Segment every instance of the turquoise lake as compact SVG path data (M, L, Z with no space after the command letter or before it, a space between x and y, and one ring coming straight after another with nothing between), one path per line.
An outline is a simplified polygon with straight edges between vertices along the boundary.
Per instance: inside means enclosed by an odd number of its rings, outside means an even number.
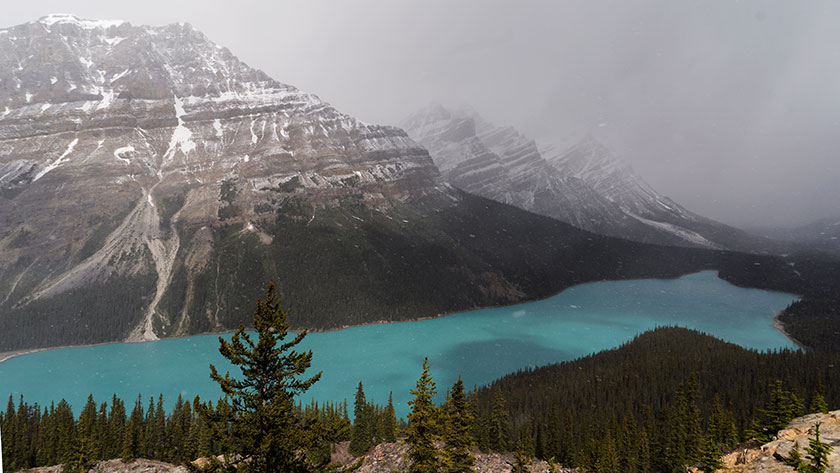
M792 342L772 326L772 317L796 299L795 295L735 287L717 277L715 272L705 271L673 280L639 280L598 282L576 286L545 300L499 308L480 309L429 320L361 326L332 332L309 334L302 345L314 352L312 374L322 369L323 375L303 400L349 400L350 408L358 381L363 381L367 400L385 404L392 389L398 415L403 416L408 412L409 391L419 377L424 356L428 356L440 396L461 374L467 387L484 384L518 369L567 360L617 346L656 326L675 325L695 329L751 349L796 348ZM90 392L98 403L108 401L115 392L130 408L139 393L147 405L149 396L162 394L170 409L179 394L190 400L198 393L204 400L220 398L220 390L210 381L208 364L213 362L222 373L230 367L218 352L218 335L204 335L134 344L115 344L52 350L16 357L0 364L0 394L4 403L9 394L43 406L65 397L78 413Z

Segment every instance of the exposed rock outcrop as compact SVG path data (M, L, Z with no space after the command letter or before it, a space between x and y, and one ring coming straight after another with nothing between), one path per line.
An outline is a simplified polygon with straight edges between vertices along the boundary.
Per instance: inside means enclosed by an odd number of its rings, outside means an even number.
M362 465L358 471L360 473L391 473L395 471L407 471L406 457L408 450L408 445L400 441L396 443L385 443L375 446L364 458ZM513 454L483 453L474 450L475 462L474 467L477 473L508 473L512 472ZM529 472L534 473L549 473L549 466L547 462L533 459L529 466ZM557 473L578 473L575 469L560 468Z
M157 461L143 459L139 459L126 463L118 459L99 462L91 471L91 473L188 473L188 469L183 466L179 466ZM63 465L56 465L54 466L24 470L24 473L60 473Z
M787 428L779 432L774 440L764 445L750 444L743 445L726 455L722 458L725 470L738 473L787 473L794 472L793 468L784 463L784 459L788 458L796 441L804 458L810 441L814 436L816 423L820 423L820 437L821 441L830 445L833 449L829 456L829 465L826 473L840 473L840 411L834 411L827 414L812 414L794 419ZM700 471L695 469L695 473Z

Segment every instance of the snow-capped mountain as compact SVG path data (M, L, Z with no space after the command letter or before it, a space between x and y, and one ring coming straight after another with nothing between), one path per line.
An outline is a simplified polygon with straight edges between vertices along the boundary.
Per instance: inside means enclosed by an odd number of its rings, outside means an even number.
M456 187L537 213L555 218L593 232L645 242L714 248L756 249L755 242L741 231L696 215L654 190L627 165L620 160L592 136L588 136L570 148L559 150L551 146L541 146L511 127L499 127L489 123L472 110L449 110L437 104L433 104L411 115L402 125L410 136L426 147L445 178Z
M440 183L439 174L426 152L397 128L364 124L339 112L315 96L276 81L238 60L230 51L214 43L187 24L140 28L125 22L84 20L70 15L55 15L0 31L0 293L0 302L8 309L24 309L33 303L117 278L139 279L150 286L142 321L133 326L131 339L154 338L165 328L182 333L191 322L187 313L163 315L166 294L185 260L193 273L203 267L214 248L213 223L237 224L268 246L274 237L266 232L264 220L290 199L304 199L324 207L336 206L351 188L360 203L384 211L391 201L409 201L433 194L451 200L453 191ZM318 213L309 209L298 218L311 222Z
M297 328L331 328L383 320L400 320L546 297L576 283L605 279L671 277L702 269L734 266L725 253L646 245L592 234L561 222L463 192L446 183L428 153L399 128L365 124L316 98L250 67L185 23L152 28L119 21L83 20L70 15L54 15L0 31L0 352L24 348L145 339L228 329L250 321L253 304L270 280L276 283ZM496 132L482 126L476 144L501 163L497 168L516 178L505 192L557 207L540 193L578 184L583 190L570 196L578 204L589 191L599 216L619 208L576 177L555 176L550 166L537 167L534 144L509 130ZM790 268L784 264L755 266L750 259L749 268ZM529 187L534 180L545 186L535 192ZM571 216L581 211L570 202Z
M366 124L340 112L317 97L281 83L245 64L187 24L153 27L56 15L0 31L0 351L29 347L146 339L230 328L250 319L250 309L269 281L275 281L292 308L292 320L298 327L327 328L379 320L396 320L544 297L575 283L597 279L673 275L711 265L709 260L593 235L574 227L462 192L444 183L428 152L399 128ZM487 150L510 149L502 158L521 179L509 191L528 194L532 178L551 186L555 177L530 168L530 147L515 155L516 135L486 133Z

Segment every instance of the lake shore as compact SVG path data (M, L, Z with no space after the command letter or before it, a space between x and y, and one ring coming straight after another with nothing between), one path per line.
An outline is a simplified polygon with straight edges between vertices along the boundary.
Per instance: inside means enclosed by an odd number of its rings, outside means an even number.
M802 350L807 350L807 347L798 340L791 335L786 329L784 323L779 319L783 312L784 311L780 311L772 320L772 326L781 333L789 340Z
M477 310L492 308L497 308L526 303L541 301L558 295L575 286L607 281L597 281L595 282L587 282L565 288L557 293L541 298L510 304L476 307L428 316L397 320L380 320L351 325L344 325L332 328L322 329L290 329L290 332L297 333L305 330L309 333L329 333L356 327L401 323L408 323L436 319L450 315ZM100 343L27 349L0 352L0 364L16 357L55 349L76 348L81 348L115 344L132 343L143 343L156 340L137 340L127 339ZM783 323L779 318L782 313L781 311L772 318L772 326L799 348L806 349L804 345L793 337L786 331ZM234 333L236 329L206 332L162 338L161 340L174 340L206 335L224 335ZM668 280L679 279L697 272L679 275L672 278L657 278Z

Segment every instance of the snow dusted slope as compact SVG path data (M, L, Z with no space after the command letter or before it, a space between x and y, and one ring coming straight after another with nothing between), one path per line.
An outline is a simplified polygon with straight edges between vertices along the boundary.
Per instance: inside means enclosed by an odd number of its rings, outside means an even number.
M472 110L450 111L436 103L410 116L402 125L411 136L427 148L447 181L457 187L476 194L561 220L587 230L609 234L614 225L610 223L624 221L624 216L617 206L598 195L583 181L575 177L563 177L542 157L535 142L510 127L498 128L485 121ZM639 225L635 222L628 221L632 225Z
M410 135L427 148L446 179L455 186L501 202L562 220L578 227L598 233L652 243L718 248L756 249L761 247L743 232L693 214L651 188L627 164L622 162L593 137L588 136L569 149L560 151L549 146L540 148L534 141L510 127L498 127L484 120L472 110L451 111L436 103L411 115L402 125Z
M633 169L592 136L586 136L570 148L559 151L551 146L544 146L541 150L547 161L562 174L576 177L589 185L593 190L618 206L625 215L640 222L664 235L677 237L685 244L703 247L728 249L751 252L787 252L789 246L765 239L753 237L745 232L691 212L669 198L659 193L644 181ZM630 236L635 239L657 242L646 237Z
M185 333L191 323L186 312L164 316L167 292L186 264L192 272L202 268L215 246L210 224L241 225L267 245L274 239L259 224L290 200L304 200L317 208L339 206L349 193L360 204L386 213L393 202L403 203L435 195L450 202L457 200L451 189L442 184L428 153L397 128L363 124L312 95L278 82L238 60L229 50L213 43L186 23L160 27L134 26L126 22L86 20L69 15L50 15L39 20L0 31L0 307L22 311L34 303L111 281L133 280L143 301L144 315L132 323L131 339L155 339L160 332ZM218 299L210 318L218 317L221 303ZM311 209L304 218L315 219Z
M714 266L718 253L650 246L591 234L558 221L458 191L446 183L426 150L399 128L364 124L314 96L277 81L248 65L186 24L151 27L55 15L0 31L0 352L25 348L144 339L230 329L250 320L253 305L269 281L275 281L297 328L331 328L383 320L400 320L546 297L576 283L613 278L667 277ZM464 183L474 182L505 202L527 202L535 209L591 229L619 218L645 229L654 227L623 214L618 204L601 197L581 178L559 176L542 159L533 142L510 129L496 129L474 118L444 133L439 146L459 153L450 162Z

